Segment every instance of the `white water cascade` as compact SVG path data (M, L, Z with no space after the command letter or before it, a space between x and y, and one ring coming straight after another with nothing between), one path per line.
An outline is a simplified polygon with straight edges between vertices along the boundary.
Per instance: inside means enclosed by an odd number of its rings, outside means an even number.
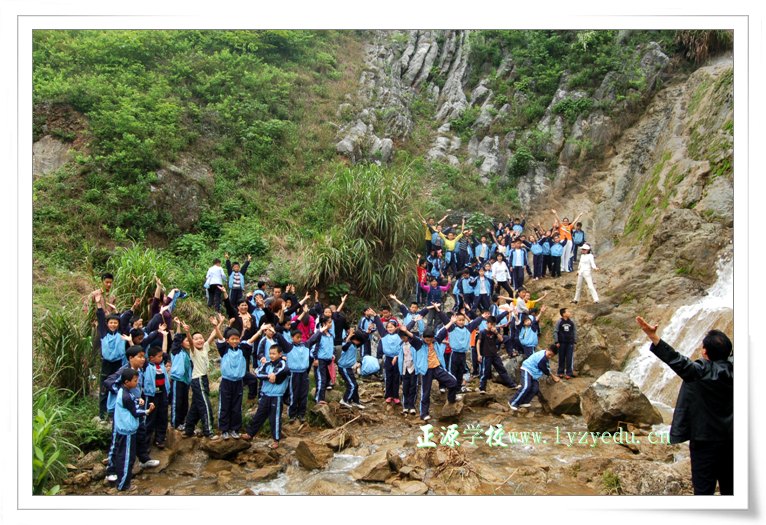
M673 315L667 326L660 326L660 337L680 353L693 359L700 358L698 350L705 335L710 329L718 329L732 337L733 331L733 262L731 256L718 262L717 273L718 277L705 296L691 304L680 307ZM624 370L652 402L674 408L681 381L672 370L649 351L650 344L642 332L640 337L634 343L636 349ZM649 323L654 324L656 320L646 319Z

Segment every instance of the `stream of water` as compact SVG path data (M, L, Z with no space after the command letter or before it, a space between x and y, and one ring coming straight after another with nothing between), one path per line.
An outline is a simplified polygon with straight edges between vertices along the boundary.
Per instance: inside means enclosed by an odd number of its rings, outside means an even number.
M733 334L733 259L729 257L718 261L717 280L708 290L706 295L692 304L682 306L674 313L669 323L660 329L660 336L678 352L693 359L699 357L698 350L705 335L710 329L718 329L728 334ZM661 408L674 407L681 379L666 365L654 356L649 350L650 344L643 335L633 343L637 349L624 370L647 397Z

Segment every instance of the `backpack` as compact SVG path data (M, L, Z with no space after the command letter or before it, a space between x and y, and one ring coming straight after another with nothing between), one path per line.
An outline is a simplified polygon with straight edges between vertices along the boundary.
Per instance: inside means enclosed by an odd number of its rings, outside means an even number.
M367 355L363 357L361 365L360 374L362 376L368 376L380 372L380 365L378 360L374 357L370 355Z

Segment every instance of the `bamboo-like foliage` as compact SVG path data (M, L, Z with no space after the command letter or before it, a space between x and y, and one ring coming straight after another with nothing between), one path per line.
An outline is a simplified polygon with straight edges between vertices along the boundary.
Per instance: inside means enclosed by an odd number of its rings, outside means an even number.
M171 286L173 269L170 261L156 250L150 248L144 249L135 244L129 247L118 247L108 261L107 268L114 274L114 292L119 303L118 309L129 308L135 298L141 298L141 313L147 313L149 302L155 291L155 276L159 277L165 285Z
M323 186L323 193L335 225L304 252L308 255L301 261L301 273L307 286L327 286L340 282L348 282L358 295L378 298L380 293L400 292L406 289L408 273L414 272L417 243L422 232L415 212L418 204L413 183L413 175L407 170L396 172L371 164L345 168L336 173L332 180Z
M87 316L76 308L62 308L54 310L47 311L40 321L36 346L36 355L41 359L42 371L50 384L78 395L82 394L86 396L90 393L90 377L96 369L98 360L92 346L90 325Z

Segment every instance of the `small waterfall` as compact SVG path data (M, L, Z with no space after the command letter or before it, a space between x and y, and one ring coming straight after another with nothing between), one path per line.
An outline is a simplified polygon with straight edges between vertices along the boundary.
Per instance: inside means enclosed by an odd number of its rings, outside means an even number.
M699 358L699 354L695 352L701 345L702 340L707 332L712 329L719 329L731 337L733 333L733 260L730 256L718 261L717 272L718 278L708 291L707 295L689 305L682 306L674 313L670 323L660 329L660 337L680 353L694 359ZM624 370L651 401L670 407L674 407L681 381L675 373L649 351L650 344L643 334L634 342L636 350ZM651 324L653 319L647 319Z

